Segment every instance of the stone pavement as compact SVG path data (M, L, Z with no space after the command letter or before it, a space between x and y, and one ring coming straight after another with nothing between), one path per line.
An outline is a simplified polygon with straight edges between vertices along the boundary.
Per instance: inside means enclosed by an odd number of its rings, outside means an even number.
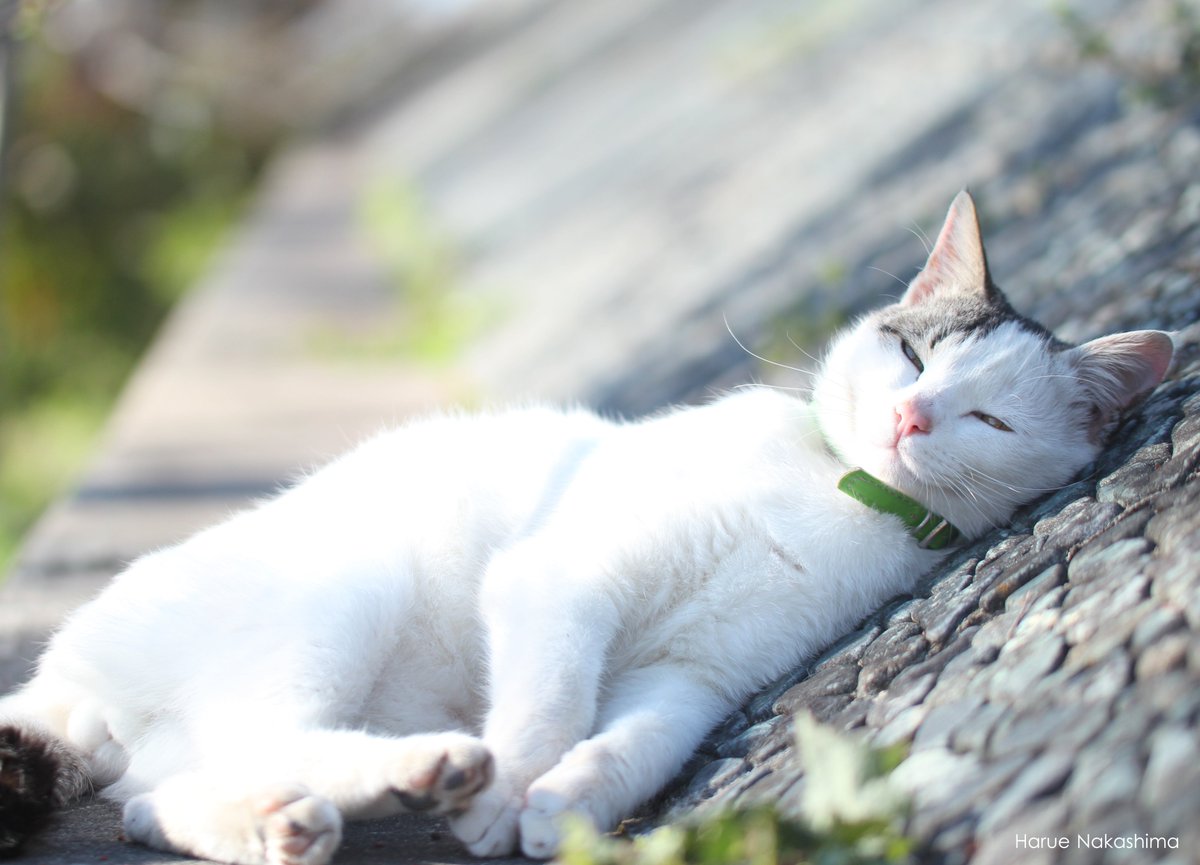
M123 397L92 469L37 527L0 596L0 688L22 678L50 628L136 554L175 539L266 493L383 424L441 405L538 396L635 414L757 376L798 383L755 363L728 334L794 364L788 338L813 351L830 326L897 289L924 257L916 232L933 230L953 193L969 182L979 198L994 272L1017 306L1074 339L1138 325L1183 330L1180 367L1085 479L1035 505L1009 529L962 551L914 599L897 599L828 653L773 687L726 723L669 794L646 811L651 820L765 795L792 802L803 782L788 750L790 716L801 708L881 741L913 740L914 755L900 772L915 793L912 830L946 861L1096 861L1085 851L1019 851L1016 832L1177 833L1182 863L1200 851L1190 819L1200 808L1196 729L1200 656L1197 569L1197 295L1200 140L1195 103L1131 103L1126 69L1086 64L1041 2L839 2L615 0L551 5L361 125L297 145L277 162L247 223L170 322ZM95 801L71 810L31 852L30 862L177 861L118 843L114 808ZM463 861L436 823L400 820L352 827L340 861ZM397 278L414 273L371 242L382 230L435 232L452 295L424 314L398 302ZM474 325L451 360L434 365L383 345L399 326L437 331L447 310ZM1088 12L1130 44L1146 44L1166 3L1094 2ZM390 221L365 215L373 191L419 189L426 211Z

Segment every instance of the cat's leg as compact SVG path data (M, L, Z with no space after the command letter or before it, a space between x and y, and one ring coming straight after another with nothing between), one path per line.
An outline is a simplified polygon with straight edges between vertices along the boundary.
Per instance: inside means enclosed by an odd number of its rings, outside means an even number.
M491 757L479 740L462 734L443 733L393 738L346 730L312 730L232 735L219 757L207 761L208 769L173 776L149 792L130 799L125 805L124 824L128 838L158 849L249 865L324 865L340 841L343 818L372 817L405 812L444 812L463 808L491 779Z
M419 734L399 737L381 736L354 730L311 730L276 739L269 749L258 749L260 765L272 765L274 776L290 778L333 802L340 812L350 818L380 817L403 812L443 813L462 810L493 778L493 761L490 752L478 738L455 732Z
M495 559L485 580L480 604L487 626L490 676L489 689L490 707L484 725L483 740L496 758L496 778L491 787L478 796L464 813L450 817L453 833L477 856L504 856L516 848L518 819L528 784L554 766L568 750L592 732L606 648L616 630L616 612L588 573L569 572L541 558L544 546L528 544Z
M533 782L527 790L519 822L522 852L533 858L550 858L558 852L562 818L568 813L584 817L603 832L608 830L656 792L676 774L707 733L731 707L713 689L689 677L686 669L664 665L631 671L613 684L612 694L602 712L598 733L574 746L555 767Z

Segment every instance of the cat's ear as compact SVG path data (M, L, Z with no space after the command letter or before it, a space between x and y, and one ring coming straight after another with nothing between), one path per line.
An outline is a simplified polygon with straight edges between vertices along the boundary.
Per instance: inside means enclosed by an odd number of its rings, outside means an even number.
M988 300L996 291L990 278L979 224L973 199L966 190L961 190L953 200L935 244L923 269L911 283L901 300L902 305L914 305L940 292L948 292L974 294Z
M1173 356L1174 346L1170 336L1162 331L1142 330L1115 334L1098 338L1069 350L1080 380L1099 411L1098 427L1103 428L1122 410L1135 402L1160 383L1168 370Z

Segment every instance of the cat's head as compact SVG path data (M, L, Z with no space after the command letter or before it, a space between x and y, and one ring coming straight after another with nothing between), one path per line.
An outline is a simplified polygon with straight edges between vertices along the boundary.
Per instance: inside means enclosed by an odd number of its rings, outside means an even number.
M1017 506L1067 483L1095 457L1119 413L1161 382L1174 352L1170 338L1160 331L1135 331L1102 337L1079 346L1067 345L1036 323L1017 314L991 280L972 198L964 191L955 198L927 263L897 303L868 315L834 341L815 384L814 399L821 427L831 447L847 465L859 466L946 517L971 537L1006 521Z

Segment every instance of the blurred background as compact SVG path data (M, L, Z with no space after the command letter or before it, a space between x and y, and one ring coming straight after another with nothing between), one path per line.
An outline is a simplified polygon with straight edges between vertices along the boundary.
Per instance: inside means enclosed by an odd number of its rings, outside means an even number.
M990 251L998 274L1024 269L1017 305L1054 325L1074 320L1077 336L1130 315L1111 287L1154 250L1153 227L1137 221L1138 207L1107 215L1087 210L1077 191L1090 182L1135 183L1146 200L1171 191L1173 172L1198 163L1187 141L1164 150L1162 174L1121 181L1122 154L1152 145L1154 118L1190 110L1200 67L1195 4L1173 0L955 3L936 0L572 0L8 0L3 3L3 205L0 217L0 573L40 510L76 478L120 389L173 305L206 277L244 224L273 224L293 251L347 229L372 262L366 289L338 276L324 282L316 308L339 324L305 330L305 353L342 360L386 357L418 368L459 370L447 396L465 403L526 395L583 401L615 413L636 414L746 379L776 376L773 362L803 365L832 329L901 286L916 270L947 202L965 184L980 190L985 225L998 228L1058 208L1082 208L1055 238L1011 231ZM290 223L261 216L301 177L341 198L336 232L302 207ZM1134 317L1179 326L1182 313L1165 301ZM355 317L345 312L374 291L389 299ZM264 270L278 300L291 290L287 276ZM258 332L227 309L225 320L251 342ZM278 315L249 305L246 317Z
M423 75L473 45L476 29L491 30L494 15L508 21L530 3L502 0L464 20L472 0L389 0L367 4L328 0L30 0L0 4L4 40L2 210L0 217L0 574L38 513L76 477L120 388L173 303L199 278L225 236L244 214L263 166L282 142L351 123L385 95L405 92Z

